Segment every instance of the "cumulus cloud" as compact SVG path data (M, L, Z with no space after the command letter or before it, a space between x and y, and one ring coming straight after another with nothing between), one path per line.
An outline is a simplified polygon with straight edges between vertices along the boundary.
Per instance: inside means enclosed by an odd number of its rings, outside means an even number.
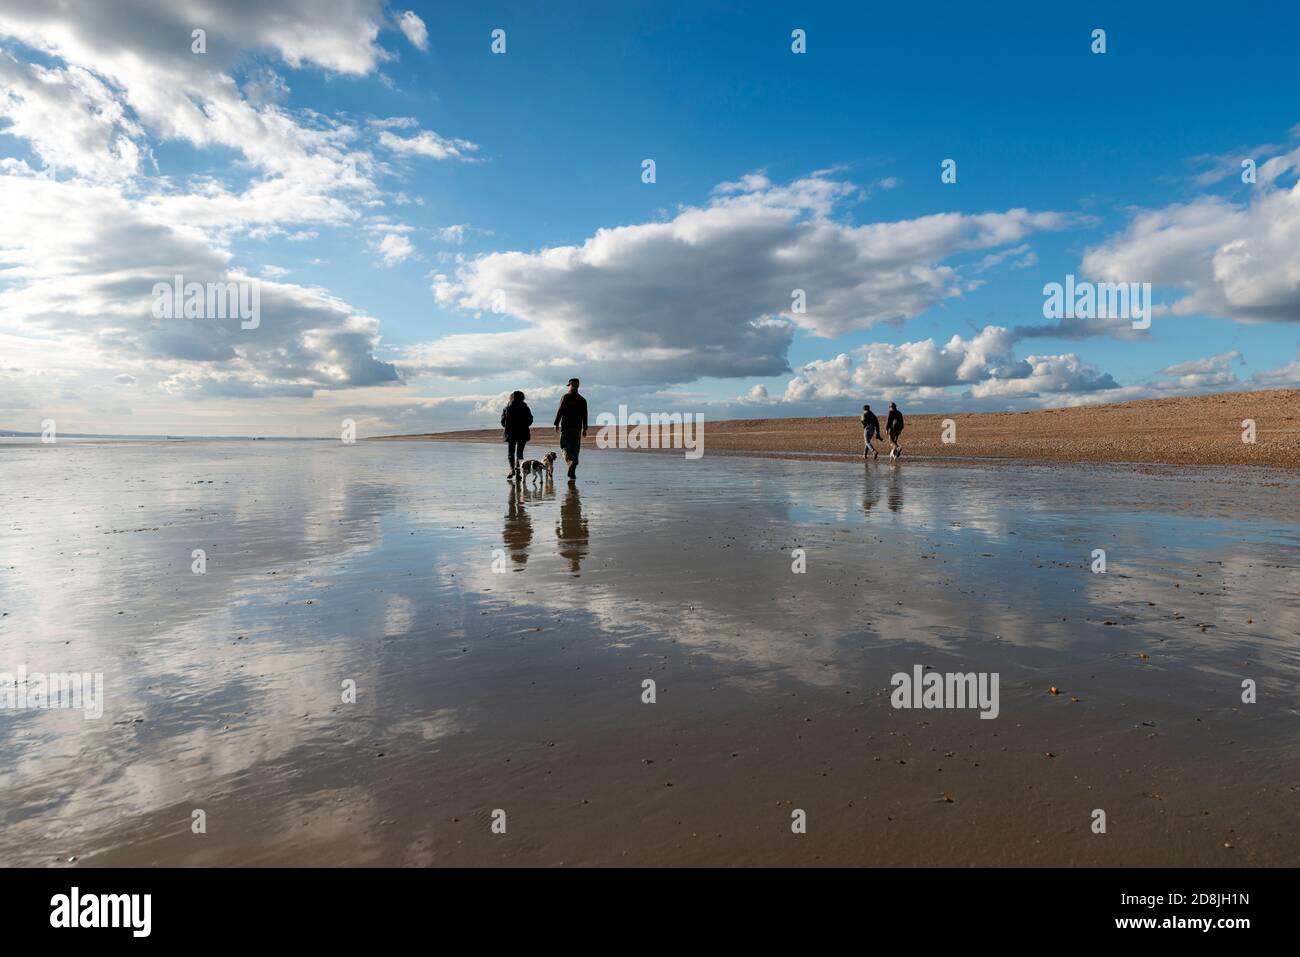
M56 333L66 348L80 350L88 367L106 361L133 365L130 373L142 379L146 368L171 391L199 394L310 394L315 391L395 382L397 369L373 356L379 341L377 322L320 289L252 279L231 268L230 253L210 243L199 228L175 225L150 204L135 202L110 185L81 181L57 181L11 166L0 179L0 273L0 324L29 334ZM153 318L153 286L179 275L192 282L260 281L261 324L257 329L241 329L238 322Z
M399 264L415 255L415 247L407 236L396 233L389 233L383 237L378 246L378 253L384 265L389 267Z
M18 0L0 7L0 36L8 36L43 54L63 60L70 84L79 71L99 79L101 88L83 82L77 94L94 99L111 86L118 104L92 111L98 123L120 122L118 110L128 111L140 128L146 128L163 139L185 141L197 147L223 146L240 151L256 166L273 175L289 174L319 180L323 174L348 174L347 166L356 160L343 153L321 153L322 133L288 115L270 102L259 107L245 98L232 78L243 54L251 48L265 50L294 68L311 64L338 73L359 75L370 71L385 55L376 43L378 10L376 2L349 0L322 6L307 0L281 0L277 3L231 5L215 16L204 0L105 4L90 0L72 0L56 5L33 0ZM73 97L64 102L72 128L85 128L89 120L74 118L86 104ZM190 33L197 27L207 31L207 53L197 56L190 49ZM255 73L255 86L266 87L272 75L265 68Z
M1026 397L1100 391L1118 388L1112 377L1083 362L1077 355L1030 355L1022 359L1014 356L1015 333L1001 326L988 326L969 339L956 335L941 345L930 339L894 344L874 342L827 360L816 360L801 367L787 385L783 400L789 403L854 398L881 392L915 401L941 399L951 387L966 387L966 395L973 398Z
M1056 355L1027 355L1023 363L1027 368L1025 374L1012 377L992 376L971 386L970 395L976 399L989 397L1078 395L1119 389L1119 385L1110 375L1095 368L1073 353Z
M1300 385L1300 348L1298 348L1296 358L1292 361L1278 368L1259 372L1253 376L1253 380L1262 388L1275 388Z
M857 374L860 382L876 386L908 385L937 387L975 382L990 376L1010 377L1025 374L1024 363L1016 361L1012 353L1014 338L1007 328L988 326L969 340L955 334L942 348L930 339L896 346L882 343L865 346L856 351L859 362Z
M857 188L826 173L817 173L788 184L774 184L762 173L719 185L706 206L682 208L671 220L599 230L581 245L488 254L461 264L452 275L436 273L431 286L440 303L512 316L527 325L523 331L448 338L428 351L431 368L445 375L470 377L523 368L550 375L553 366L574 362L637 382L683 382L706 376L734 377L775 375L789 371L786 354L796 328L822 338L903 321L974 288L976 282L946 260L967 253L1018 244L1030 233L1069 225L1068 215L1019 209L974 215L948 214L854 226L832 218L837 209L858 194ZM798 308L796 290L802 290L807 308Z
M274 65L354 76L372 73L388 56L377 41L385 15L380 0L344 0L324 6L305 0L225 5L217 16L206 0L135 0L128 4L12 0L0 8L0 131L27 143L32 159L0 159L0 334L9 355L21 355L45 376L24 379L25 394L67 398L75 393L60 383L85 382L196 397L310 396L318 393L398 383L396 366L377 358L378 322L323 289L286 283L284 269L266 264L258 281L235 267L230 249L233 237L308 240L319 234L307 225L347 226L365 220L383 193L374 180L384 166L371 155L377 129L281 105L289 91ZM258 283L262 320L256 329L241 329L237 321L154 319L151 288L180 274L188 281ZM228 148L238 157L238 185L207 174L179 180L158 173L150 143L183 142L197 149ZM382 263L391 265L415 253L409 239L392 227L376 245ZM193 29L206 31L206 54L191 52ZM403 21L404 31L416 43L414 23ZM405 120L390 127L410 130L419 124Z
M1231 368L1234 364L1241 364L1244 360L1240 350L1233 350L1223 354L1176 363L1159 370L1159 374L1170 378L1157 382L1156 387L1162 390L1193 390L1224 387L1237 384L1238 378Z
M1249 200L1238 203L1214 195L1137 214L1125 231L1086 251L1083 260L1083 271L1102 280L1147 282L1183 291L1168 311L1173 315L1208 314L1247 323L1274 322L1300 322L1300 181L1286 188L1279 180L1300 168L1300 149L1294 149L1263 162Z
M369 73L388 56L377 43L381 18L381 0L335 0L327 5L310 0L222 4L218 12L208 0L137 0L128 4L107 4L94 0L64 0L56 5L42 0L9 0L0 11L0 30L32 47L78 62L94 61L126 71L158 68L173 76L194 76L210 72L212 63L224 70L250 45L274 54L296 69L310 64L339 74L360 75ZM190 35L195 27L206 30L208 64L191 54ZM158 90L158 96L170 96L172 91Z
M303 0L228 5L216 16L207 0L139 0L127 5L74 0L54 5L38 0L15 0L0 7L0 34L61 63L47 67L0 54L0 125L7 121L6 132L25 138L47 168L99 179L131 177L151 158L145 137L188 143L197 149L228 148L239 153L256 175L238 190L216 179L197 179L185 190L163 178L133 184L168 217L214 230L239 230L255 236L282 235L289 223L344 225L361 217L381 193L374 180L381 167L371 152L375 130L309 111L294 113L279 105L288 88L268 63L248 63L249 54L269 55L292 68L316 67L337 74L358 76L373 72L388 56L377 41L384 15L380 0L345 0L323 5ZM478 148L475 144L426 132L401 140L398 150L459 155ZM191 52L191 30L206 30L207 53ZM413 118L401 118L401 129L419 126ZM246 66L249 72L242 88L235 78Z

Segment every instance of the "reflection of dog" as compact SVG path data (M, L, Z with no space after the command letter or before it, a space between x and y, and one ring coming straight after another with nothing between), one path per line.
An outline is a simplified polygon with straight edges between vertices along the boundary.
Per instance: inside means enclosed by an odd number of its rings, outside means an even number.
M544 455L542 460L526 460L520 467L523 477L531 477L538 481L544 476L548 480L553 478L553 465L558 453L549 452Z

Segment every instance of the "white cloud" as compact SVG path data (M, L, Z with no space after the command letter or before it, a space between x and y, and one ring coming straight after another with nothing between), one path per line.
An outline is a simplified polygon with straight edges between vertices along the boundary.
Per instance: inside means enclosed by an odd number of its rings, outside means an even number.
M411 11L403 11L397 15L396 19L398 27L412 45L423 51L428 50L428 31L425 23L417 14Z
M1220 388L1236 384L1238 380L1230 366L1244 362L1241 351L1233 350L1222 354L1173 364L1160 370L1158 374L1173 377L1156 383L1156 388L1163 390L1183 390L1192 391L1210 388Z
M1011 259L1011 267L1017 269L1023 269L1037 264L1038 258L1035 252L1026 243L1017 246L991 253L983 257L974 268L973 272L982 272L992 269Z
M425 130L412 137L402 137L386 129L377 137L380 145L394 152L404 155L427 157L438 160L455 159L469 161L473 158L466 154L479 150L478 145L464 139L448 139L432 131Z
M1017 357L1012 353L1016 335L1004 327L988 326L969 340L957 335L941 346L931 339L894 344L872 343L830 359L814 361L802 366L786 386L783 402L803 402L853 398L880 393L917 400L941 398L949 387L967 386L969 397L980 398L1090 392L1118 387L1112 378L1081 361L1075 354Z
M400 233L387 233L378 244L377 251L384 266L391 267L407 260L415 255L416 251L414 246L407 236Z
M138 0L126 6L87 0L60 3L12 2L0 7L0 34L64 63L45 68L0 54L0 116L8 120L7 132L27 139L48 168L100 179L123 179L138 174L149 153L145 136L188 143L198 149L224 147L239 152L257 175L237 192L216 179L191 181L184 191L165 178L135 184L167 217L211 229L277 236L286 224L345 224L355 219L382 194L374 180L381 167L365 144L384 123L403 129L416 124L408 117L361 127L313 112L292 113L278 103L289 92L282 79L266 64L253 66L241 89L234 77L251 53L269 53L294 69L315 66L333 73L357 76L372 72L388 56L376 42L384 16L380 0L345 0L320 6L312 0L291 0L226 6L216 15L205 0ZM478 145L429 133L402 141L394 148L462 156ZM193 54L189 35L196 26L207 31L207 54Z
M321 289L261 280L261 324L257 329L241 330L238 323L206 320L159 320L152 317L153 285L181 274L186 281L211 282L248 279L231 268L229 252L211 243L200 229L174 224L152 204L126 198L115 186L81 181L58 181L12 167L0 179L0 297L0 328L32 337L48 332L60 340L59 358L76 357L77 367L89 373L106 366L174 391L200 395L310 394L316 391L396 382L396 368L374 357L379 340L377 323ZM33 354L47 364L55 357L45 350Z
M1208 314L1246 322L1300 322L1300 182L1284 189L1276 181L1300 167L1300 148L1262 162L1250 200L1242 204L1212 196L1139 213L1126 231L1085 252L1083 271L1102 280L1146 282L1182 290L1182 296L1169 308L1172 315Z
M1300 348L1298 348L1296 359L1278 368L1259 372L1253 376L1253 380L1262 388L1274 388L1300 385Z
M283 282L284 268L261 266L261 324L243 331L237 322L157 320L152 317L152 285L180 273L189 282L256 281L232 267L232 238L310 240L320 235L314 225L352 225L385 195L374 179L387 168L371 154L377 129L281 105L290 92L265 55L295 69L317 67L335 74L363 76L388 58L376 41L385 15L379 0L344 0L323 6L307 0L225 5L218 14L206 0L135 0L127 5L71 0L56 5L16 0L0 6L0 129L31 146L32 160L0 159L0 333L6 355L19 357L32 374L7 380L2 408L46 406L110 388L135 387L140 396L224 397L307 396L341 390L391 387L399 381L395 367L377 358L378 322L322 289ZM239 186L207 174L177 180L156 169L151 145L167 141L234 150ZM391 264L414 251L395 226L378 251ZM208 53L191 53L191 29L206 30ZM106 415L127 415L123 407L106 403L95 407Z
M35 0L10 0L0 11L0 30L29 45L77 62L92 60L115 64L123 70L151 68L145 61L129 67L129 61L151 52L153 62L170 74L187 73L193 76L209 71L212 64L224 69L245 49L252 47L274 53L295 69L311 65L336 73L358 75L369 73L388 56L377 43L381 16L380 0L336 0L324 5L312 0L275 0L271 2L221 4L217 9L207 0L137 0L128 4L107 4L94 0L64 0L56 4ZM207 32L207 62L191 52L191 30L201 28Z
M404 116L380 118L372 118L367 121L369 126L378 129L407 129L416 127L420 124L414 117Z
M1023 363L1029 368L1026 374L1009 378L994 376L972 385L970 395L975 398L1049 395L1069 395L1074 396L1117 389L1118 385L1111 376L1086 363L1073 353L1056 355L1027 355Z
M1020 243L1030 232L1067 226L1069 216L1020 210L972 215L942 214L907 220L854 226L835 221L830 214L858 192L854 186L819 173L779 186L760 173L718 186L708 206L684 208L670 221L602 229L579 246L552 247L535 253L505 252L484 255L461 265L453 275L434 274L432 288L440 302L512 316L527 324L522 332L449 337L426 352L431 368L445 375L473 378L506 368L550 375L555 365L578 362L593 370L588 377L615 376L634 383L690 381L703 376L770 376L788 371L786 353L796 329L827 337L911 318L976 286L959 268L942 261L960 254ZM805 290L807 311L794 311L792 291Z
M1243 172L1243 160L1251 159L1258 163L1259 157L1276 156L1285 151L1286 147L1274 144L1260 144L1250 147L1240 147L1229 152L1216 155L1203 155L1190 158L1191 165L1205 168L1191 179L1196 186L1205 187L1230 179L1239 179ZM1296 124L1289 132L1292 141L1300 137L1300 124Z
M0 126L0 132L26 139L48 168L97 179L120 181L140 172L143 130L132 120L105 84L80 66L62 69L22 63L0 50L0 118L9 122Z

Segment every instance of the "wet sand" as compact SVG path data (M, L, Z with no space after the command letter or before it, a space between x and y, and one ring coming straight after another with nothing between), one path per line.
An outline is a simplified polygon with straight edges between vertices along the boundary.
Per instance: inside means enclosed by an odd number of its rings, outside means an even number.
M518 492L505 481L501 447L408 442L313 446L225 443L0 447L0 669L103 671L108 699L101 721L59 711L0 711L0 864L123 865L1295 865L1300 859L1295 823L1300 786L1300 478L1289 472L1196 469L851 463L597 453L585 458L579 483ZM1000 673L1000 717L982 721L973 710L897 710L890 706L890 676L916 667ZM1259 703L1241 703L1242 679L1258 682ZM207 551L207 574L191 574L192 549ZM1092 549L1107 550L1107 572L1091 573ZM1091 833L1094 808L1106 810L1107 834ZM793 810L807 812L807 834L791 833ZM792 574L792 549L805 549L807 572ZM207 834L191 833L193 810L206 811ZM491 833L493 810L506 811L507 834ZM642 703L643 680L657 682L657 703ZM356 681L356 704L340 700L347 680Z
M904 408L905 428L900 440L908 457L926 460L989 460L1062 462L1248 465L1300 469L1300 390L1271 390L1159 399L1014 413L912 415ZM705 421L705 454L761 454L862 458L863 439L858 420L861 406L848 403L843 417ZM500 429L490 429L386 438L500 443ZM551 429L534 427L535 449L559 448ZM595 415L598 411L594 397L587 444L596 447ZM871 403L883 428L888 408L888 400ZM1254 421L1255 442L1243 442L1244 420ZM883 458L891 447L886 439L876 442ZM943 441L947 420L951 420L950 442ZM541 421L551 410L533 410Z

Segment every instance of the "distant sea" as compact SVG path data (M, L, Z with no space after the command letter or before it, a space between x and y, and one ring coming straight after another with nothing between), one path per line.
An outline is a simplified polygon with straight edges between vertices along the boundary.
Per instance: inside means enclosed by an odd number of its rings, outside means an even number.
M242 436L182 436L160 435L108 435L73 433L57 433L57 442L73 441L80 442L158 442L181 441L191 442L200 441L264 441L287 442L318 442L331 440L321 437L286 437L268 436L264 437ZM41 442L41 432L21 432L0 430L0 444L29 444Z

